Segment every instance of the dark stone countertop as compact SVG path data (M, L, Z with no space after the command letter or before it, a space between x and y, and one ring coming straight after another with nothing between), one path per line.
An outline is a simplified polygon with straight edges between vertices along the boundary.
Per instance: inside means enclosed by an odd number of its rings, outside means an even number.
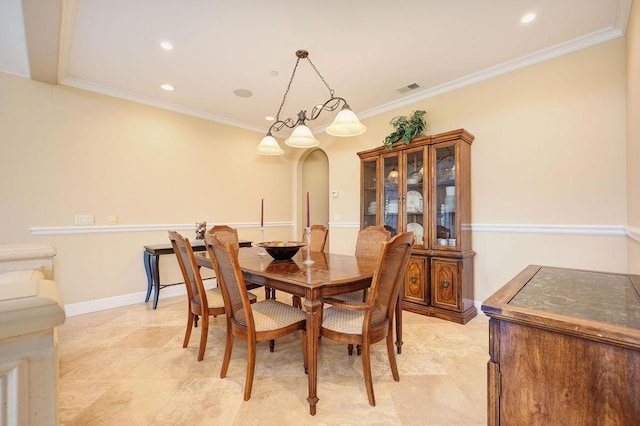
M509 305L516 306L580 318L640 329L640 296L627 276L615 274L547 267L542 267L516 295L509 301Z

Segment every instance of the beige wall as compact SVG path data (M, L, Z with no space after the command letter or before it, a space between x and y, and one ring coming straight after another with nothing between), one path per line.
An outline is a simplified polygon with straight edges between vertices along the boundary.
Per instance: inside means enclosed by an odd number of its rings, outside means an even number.
M259 157L254 150L262 135L129 102L59 86L51 86L0 73L0 196L2 200L2 244L45 240L57 246L56 280L60 283L66 303L85 302L144 291L146 283L141 261L143 244L167 242L166 231L32 236L30 227L72 226L74 214L94 214L98 225L106 225L108 215L117 215L121 224L181 224L199 221L240 224L240 238L258 239L260 197L265 198L265 223L286 222L268 229L269 239L294 237L299 190L297 161L303 154L289 150L284 157ZM417 109L427 109L430 134L464 127L476 136L472 149L472 214L473 224L623 226L627 221L627 190L625 124L625 40L618 39L479 83L365 120L369 132L356 138L342 139L319 135L329 159L329 189L341 194L330 202L330 221L339 215L342 222L331 227L330 240L332 251L352 253L359 220L359 160L355 152L380 145L385 135L391 131L390 118ZM492 232L474 232L476 300L481 302L525 266L534 263L616 271L627 271L627 238L623 236ZM176 278L173 259L163 259L164 279Z
M298 222L300 225L297 230L301 239L302 236L302 230L306 223L306 193L309 192L310 202L310 224L320 224L328 226L329 220L329 167L327 155L320 149L314 149L309 155L302 158L299 165L301 169L301 191L299 197L301 203L298 213Z
M352 140L340 140L323 135L323 146L329 155L332 189L340 191L341 197L332 203L331 216L340 213L345 221L358 222L358 205L359 159L353 152L381 145L382 138L393 129L387 122L396 115L405 115L416 109L424 109L428 112L429 134L464 127L477 137L472 146L472 223L487 225L551 225L624 226L626 222L625 92L625 39L618 39L441 95L363 122L369 127L367 133ZM627 244L625 236L531 233L473 232L474 249L477 253L475 267L475 300L482 301L528 264L536 263L614 271L627 271ZM354 233L344 233L344 239L332 231L332 249L348 252L354 241Z
M632 5L626 36L626 52L627 66L626 70L627 86L627 180L627 222L636 239L629 238L628 262L629 272L640 274L640 231L640 5L637 0Z
M107 225L108 215L117 215L119 225L188 224L203 220L213 223L234 223L253 227L239 229L240 238L259 239L260 199L265 198L265 221L267 225L293 221L292 180L293 163L286 157L262 157L254 150L262 135L256 133L134 103L61 86L51 86L0 72L0 154L2 217L0 232L2 245L44 240L53 243L58 251L55 261L55 274L67 304L145 291L146 283L142 262L142 245L168 242L166 231L31 236L30 227L73 226L75 214L93 214L97 225ZM167 281L178 277L174 259L162 258ZM292 226L267 228L273 238L291 238ZM191 228L184 235L193 236Z

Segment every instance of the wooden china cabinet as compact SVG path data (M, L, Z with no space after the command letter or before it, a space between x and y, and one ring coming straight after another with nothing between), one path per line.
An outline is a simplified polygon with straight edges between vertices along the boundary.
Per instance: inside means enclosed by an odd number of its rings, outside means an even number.
M415 242L405 279L402 303L403 309L464 324L477 314L473 301L473 258L475 253L471 250L470 173L470 149L474 137L464 129L416 138L406 145L398 144L392 149L381 147L357 153L361 160L361 229L373 225L383 225L394 235L399 232L410 231L414 233Z

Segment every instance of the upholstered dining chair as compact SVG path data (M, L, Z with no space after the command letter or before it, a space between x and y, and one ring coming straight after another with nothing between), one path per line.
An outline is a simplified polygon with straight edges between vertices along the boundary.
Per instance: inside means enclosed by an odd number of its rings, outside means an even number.
M370 405L375 406L375 398L373 388L371 370L371 356L370 345L386 338L387 352L394 380L399 382L399 375L394 352L393 337L393 318L399 292L403 283L405 272L414 242L413 232L405 232L399 234L388 242L384 242L375 272L366 299L365 303L348 303L335 299L327 299L323 301L332 305L324 310L320 335L332 340L349 344L357 344L362 346L362 358L364 379Z
M310 239L311 243L309 248L311 252L324 252L327 239L328 235L328 228L323 225L310 225ZM302 307L301 297L293 295L292 298L292 305L299 308L303 308ZM305 229L303 232L303 241L306 247L302 250L306 250L307 239L308 237ZM273 294L275 295L275 290L273 290Z
M328 228L323 225L316 225L310 225L310 236L311 240L310 249L313 252L324 252L328 234ZM305 231L303 231L303 242L307 245L307 235Z
M198 324L198 316L202 317L200 342L198 356L198 361L202 360L205 352L208 335L209 317L225 314L225 307L223 297L219 287L209 290L205 290L201 275L195 259L193 251L189 240L178 233L174 231L169 231L168 234L185 282L188 300L188 319L183 344L183 348L187 348L190 338L191 332L195 322L196 328ZM252 303L256 301L256 296L250 293L247 296Z
M355 257L370 258L379 258L383 246L382 242L389 241L391 234L384 226L370 226L359 231L356 244L355 253ZM349 302L364 302L366 295L366 289L337 296L334 298Z
M391 237L391 232L383 226L370 226L359 231L356 244L355 255L357 257L371 257L376 258L380 255L382 247L382 243L389 240Z
M355 256L365 258L378 258L382 250L383 242L389 241L392 233L383 226L370 226L359 231L356 244ZM364 303L366 299L367 289L335 296L336 299L349 303ZM353 352L353 344L348 344L348 351L350 356ZM359 345L357 349L358 356L361 354L361 348Z
M248 346L247 357L247 367L245 383L244 400L249 400L251 395L255 366L257 342L271 340L302 331L303 354L305 373L307 369L306 344L306 314L300 310L272 299L265 299L250 305L247 295L246 286L238 260L238 253L232 246L213 234L206 234L205 243L221 288L227 315L227 336L220 377L225 378L229 365L235 337L247 341Z
M227 225L216 225L207 231L208 233L216 235L224 241L229 243L233 245L236 250L239 250L240 247L237 229L231 227Z
M237 229L231 227L227 225L215 225L206 232L217 236L222 240L232 245L237 253L240 247ZM274 340L270 340L269 344L271 352L275 351L275 344ZM267 286L264 289L266 299L270 298L270 290Z

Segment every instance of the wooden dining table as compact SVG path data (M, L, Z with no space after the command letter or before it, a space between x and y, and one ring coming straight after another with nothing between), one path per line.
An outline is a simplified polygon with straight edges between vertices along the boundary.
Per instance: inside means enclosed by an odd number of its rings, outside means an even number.
M306 313L306 331L308 358L308 400L310 407L310 414L315 415L318 401L317 390L317 368L318 342L322 316L323 303L320 299L369 288L377 263L375 259L355 257L351 255L311 252L311 258L314 262L311 266L303 263L306 258L306 251L301 250L291 260L279 261L273 260L268 254L261 256L261 249L256 247L241 248L239 252L239 263L247 286L265 286L304 298L303 307ZM401 309L399 303L396 310L396 344L399 350L401 343ZM197 264L202 267L212 268L212 264L206 252L196 253Z

